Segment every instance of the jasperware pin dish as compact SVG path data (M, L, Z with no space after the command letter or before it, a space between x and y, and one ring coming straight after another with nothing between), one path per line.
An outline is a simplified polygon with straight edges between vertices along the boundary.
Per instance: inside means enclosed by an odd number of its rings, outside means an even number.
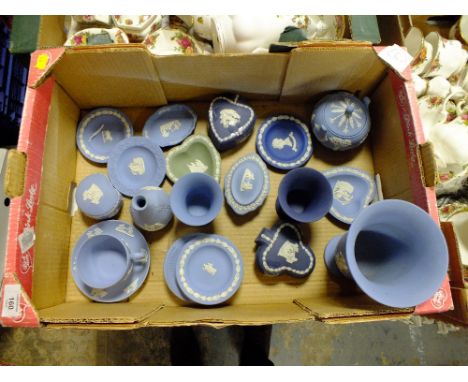
M76 139L78 148L83 155L88 159L94 162L101 163L107 163L110 153L120 141L133 135L133 127L131 122L127 116L120 110L112 108L99 108L91 111L84 116L78 125Z
M142 137L130 137L120 142L111 153L108 164L109 177L112 183L122 194L133 197L142 187L149 186L158 186L163 182L166 172L166 161L163 153L161 149L146 138Z

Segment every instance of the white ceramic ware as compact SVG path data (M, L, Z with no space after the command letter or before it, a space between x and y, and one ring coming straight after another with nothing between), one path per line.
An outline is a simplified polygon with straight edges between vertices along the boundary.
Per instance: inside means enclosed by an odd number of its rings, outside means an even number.
M178 29L160 29L148 35L143 42L151 52L156 55L185 55L209 53L206 47L200 46L194 38L183 31Z
M436 76L428 81L427 86L427 95L440 97L444 98L448 96L451 90L451 85L447 79L441 76Z
M126 34L121 30L117 28L108 29L102 28L89 28L87 29L81 30L72 35L65 43L64 46L74 46L95 45L118 44L125 44L130 42Z
M408 52L414 59L411 64L413 74L421 75L425 72L429 65L432 60L433 50L432 46L429 42L425 41L424 36L421 30L416 27L412 27L407 34L404 41L404 44L408 51Z
M412 78L415 90L417 97L420 97L426 94L428 83L428 81L422 78L418 75L413 72L412 74Z
M113 15L112 19L116 27L121 29L126 32L129 38L133 42L140 42L144 40L147 35L157 30L161 27L162 21L162 15Z

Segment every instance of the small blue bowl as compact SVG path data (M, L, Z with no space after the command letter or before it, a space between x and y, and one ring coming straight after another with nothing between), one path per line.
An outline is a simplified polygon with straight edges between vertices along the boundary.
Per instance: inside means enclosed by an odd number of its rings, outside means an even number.
M180 143L194 131L197 121L197 115L192 108L182 104L172 104L160 108L153 114L149 118L146 122L143 129L143 136L144 136L160 147L166 147L173 146Z
M213 177L202 173L190 173L179 179L173 186L170 197L171 208L175 216L184 223L191 226L200 226L205 225L213 221L219 213L223 204L223 194L219 184Z

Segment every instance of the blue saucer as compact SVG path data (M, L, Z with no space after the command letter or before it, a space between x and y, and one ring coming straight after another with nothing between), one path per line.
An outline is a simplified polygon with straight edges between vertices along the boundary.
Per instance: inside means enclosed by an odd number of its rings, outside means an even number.
M123 301L132 296L143 284L148 274L151 260L150 251L147 242L141 233L133 226L123 221L115 220L107 220L98 223L88 228L80 238L74 247L71 260L72 271L72 275L79 290L86 296L94 301L108 303ZM131 252L147 252L147 261L144 263L135 263L131 274L125 286L123 287L115 287L107 289L93 289L89 287L81 281L77 274L76 263L76 256L80 248L86 241L90 237L96 236L103 234L112 235L125 243L129 248Z
M256 142L257 151L266 163L273 167L282 170L289 170L304 165L310 158L312 154L312 146L311 137L308 127L301 120L289 115L280 114L268 118L262 123L258 131Z
M133 135L133 127L130 120L122 111L112 108L99 108L91 111L84 116L78 125L76 137L77 145L81 153L88 159L94 162L101 163L107 163L110 153L120 141Z
M244 101L240 99L239 95L228 95L215 97L209 106L209 135L214 145L219 151L223 151L232 148L248 138L253 131L256 120L254 110Z
M180 143L194 131L197 121L197 115L194 110L187 106L182 104L174 104L161 107L153 114L149 118L146 122L143 129L143 135L157 145L161 147L166 147L175 145Z
M173 294L183 301L190 301L183 293L177 282L176 271L176 266L181 254L181 249L189 242L195 239L202 238L209 235L198 233L194 234L189 234L182 237L176 240L172 245L166 254L163 271L166 284Z
M210 235L206 238L192 240L183 246L176 268L177 282L183 293L188 298L194 302L205 305L213 305L223 303L234 295L240 286L243 278L243 260L238 250L231 241L224 237L217 235Z
M255 153L251 153L239 159L231 168L225 178L224 187L225 196L228 203L236 214L243 215L255 210L261 206L265 200L270 190L270 183L268 171L266 166L259 156Z
M158 186L163 182L166 172L166 161L162 150L148 139L143 137L130 137L120 142L114 149L109 157L108 168L110 179L115 188L125 195L133 197L142 188L146 186Z
M373 201L375 194L375 183L372 177L366 172L357 168L347 167L338 167L322 172L327 178L333 190L333 202L329 213L338 220L347 224L351 224L361 211Z

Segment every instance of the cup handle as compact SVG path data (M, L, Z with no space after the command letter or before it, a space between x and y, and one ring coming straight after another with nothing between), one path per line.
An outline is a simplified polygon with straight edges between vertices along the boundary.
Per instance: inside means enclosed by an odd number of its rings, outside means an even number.
M148 258L148 254L145 250L141 250L143 251L132 253L131 255L132 261L136 263L146 263Z

